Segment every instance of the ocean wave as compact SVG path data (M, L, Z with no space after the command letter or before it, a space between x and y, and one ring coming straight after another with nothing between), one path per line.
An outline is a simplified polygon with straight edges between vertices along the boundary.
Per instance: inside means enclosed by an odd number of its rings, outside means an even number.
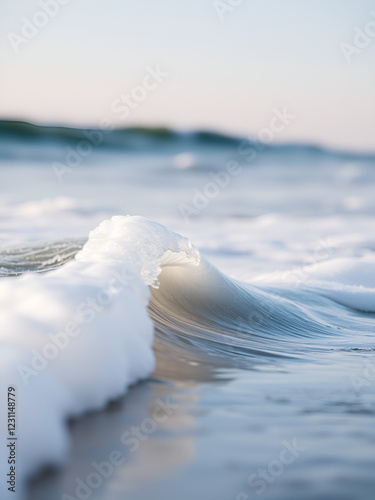
M19 415L20 449L20 469L24 479L45 464L61 465L66 457L67 449L66 419L92 409L103 408L108 401L123 394L129 385L150 375L155 365L154 353L178 352L188 358L238 360L308 359L314 363L316 353L323 355L334 348L368 349L373 340L374 324L375 262L354 259L350 262L327 262L313 270L314 279L302 282L273 276L249 284L241 283L223 274L205 258L190 241L159 224L140 217L116 216L103 222L93 231L84 245L75 240L51 244L43 250L40 245L14 250L7 262L1 255L4 278L0 281L1 358L0 377L3 385L17 385L20 403ZM11 279L15 266L22 276ZM30 271L51 271L39 274Z

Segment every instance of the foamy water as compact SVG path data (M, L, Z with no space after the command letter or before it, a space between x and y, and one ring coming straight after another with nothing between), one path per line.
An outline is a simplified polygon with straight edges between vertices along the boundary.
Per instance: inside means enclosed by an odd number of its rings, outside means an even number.
M256 162L249 163L238 154L235 143L189 142L174 143L142 152L96 151L60 183L50 163L59 150L55 144L52 155L39 144L28 148L40 157L32 161L3 158L0 169L6 194L0 199L0 272L1 369L2 394L10 383L18 386L19 484L26 487L26 479L46 466L69 467L71 439L65 422L90 410L102 410L108 402L124 394L131 385L150 376L158 358L156 372L161 379L207 378L200 373L218 368L233 377L233 398L224 390L216 394L214 404L205 403L205 410L219 418L215 408L223 408L223 423L213 426L212 439L220 444L226 424L236 425L228 408L234 405L241 422L242 436L246 436L246 414L255 411L251 426L261 426L265 415L273 413L278 443L296 437L308 446L292 473L311 489L311 499L325 491L333 498L366 498L374 485L370 472L375 454L371 452L374 435L370 423L375 415L374 364L375 298L374 167L372 158L303 150L259 154ZM254 486L245 486L248 468L262 465L256 450L248 450L251 467L241 463L241 436L227 452L232 460L240 460L236 475L215 492L217 499L256 494ZM335 453L317 435L334 436L333 427L323 420L329 406L340 419L351 419L354 409L363 421L348 421L349 435L343 435ZM278 486L266 489L265 498L299 498L298 487L283 474ZM309 407L311 383L315 379L314 412L322 422L318 425L300 414ZM278 395L288 401L292 393L302 395L287 405L289 417L284 421ZM342 462L342 448L345 444L355 451L355 458ZM313 469L316 462L329 464L330 473L327 477ZM268 464L267 444L272 432L264 435L262 458ZM192 461L200 468L208 467L200 453ZM225 452L218 451L218 470L226 464ZM347 467L350 472L346 490L340 479ZM258 409L246 401L250 388ZM62 492L74 493L73 483L66 483ZM129 498L147 486L137 484ZM227 169L228 162L236 161L237 170ZM356 432L362 432L366 441L356 440ZM114 498L107 483L106 498ZM171 483L161 491L174 491ZM7 467L2 453L2 470ZM318 489L319 477L325 487ZM101 498L99 489L92 498Z

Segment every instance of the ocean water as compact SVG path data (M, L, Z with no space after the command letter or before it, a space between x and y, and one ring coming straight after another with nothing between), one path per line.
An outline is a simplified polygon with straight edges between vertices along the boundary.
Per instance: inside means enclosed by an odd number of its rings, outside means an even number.
M42 500L60 498L127 499L162 498L238 500L263 499L371 499L375 488L375 222L375 155L326 150L312 145L260 145L250 140L205 132L182 133L161 129L131 129L108 132L32 126L20 123L0 123L0 251L1 397L5 402L7 386L17 387L17 497ZM7 450L2 446L0 469L7 471ZM3 443L6 438L6 411L0 425ZM4 480L0 491L8 494Z

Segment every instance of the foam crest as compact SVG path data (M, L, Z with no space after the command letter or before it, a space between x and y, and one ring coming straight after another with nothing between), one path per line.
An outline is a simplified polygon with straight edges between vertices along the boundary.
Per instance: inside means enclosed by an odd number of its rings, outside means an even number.
M138 273L146 284L154 285L161 271L162 262L182 264L186 260L194 264L199 264L200 256L198 251L188 239L170 231L164 225L136 216L115 216L108 220L104 221L94 230L90 234L88 242L76 256L76 260L90 262L127 262L134 272Z

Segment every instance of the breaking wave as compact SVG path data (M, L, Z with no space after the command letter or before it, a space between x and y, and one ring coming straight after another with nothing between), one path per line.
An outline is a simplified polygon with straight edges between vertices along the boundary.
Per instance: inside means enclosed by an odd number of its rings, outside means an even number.
M343 348L364 349L373 346L375 299L375 261L359 259L335 260L312 266L307 281L296 280L294 275L272 275L248 284L239 282L223 274L201 255L190 241L159 224L140 217L117 216L103 222L91 233L86 243L74 240L2 250L0 259L3 278L0 282L1 355L0 376L1 383L17 385L23 405L19 414L19 427L23 437L19 460L25 478L44 464L61 464L66 456L67 443L66 419L91 409L102 408L110 400L124 393L129 385L151 374L155 366L154 354L165 356L173 352L191 359L220 359L226 361L302 358L315 359L315 354ZM41 274L27 271L50 271ZM44 403L48 394L48 408Z

